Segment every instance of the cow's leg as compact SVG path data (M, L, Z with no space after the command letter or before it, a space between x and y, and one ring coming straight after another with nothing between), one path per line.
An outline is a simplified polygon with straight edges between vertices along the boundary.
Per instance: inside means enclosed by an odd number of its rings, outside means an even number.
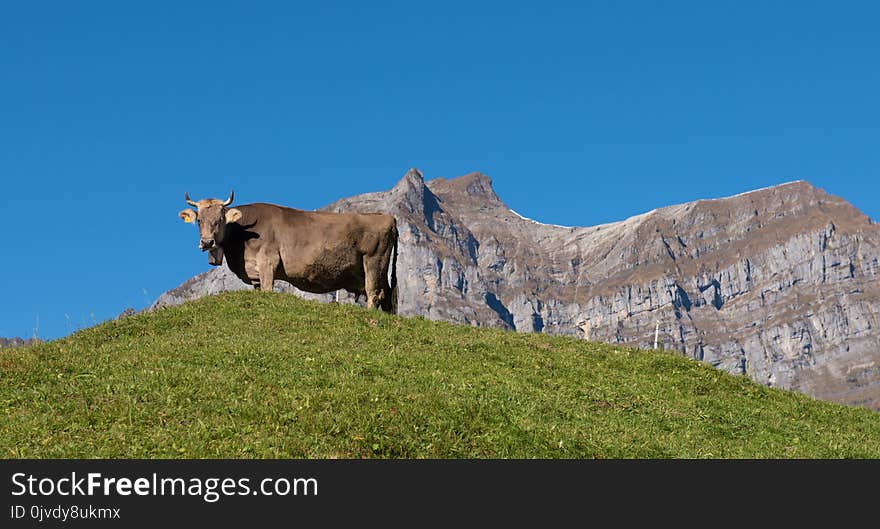
M369 308L379 308L386 312L392 312L392 294L390 285L388 279L388 274L391 256L390 247L381 245L376 254L371 256L364 256L365 285L368 301Z
M386 276L387 270L387 263L384 268L382 256L375 256L373 257L364 257L365 277L365 289L368 308L384 308L387 304L385 299L388 289Z
M258 287L261 291L273 291L274 284L274 280L273 273L267 270L260 269L260 279Z
M259 277L259 287L261 291L273 291L275 271L279 261L278 257L265 254L257 258L257 265Z
M381 289L376 288L375 283L369 276L366 279L366 288L367 308L374 309L379 307L381 302Z

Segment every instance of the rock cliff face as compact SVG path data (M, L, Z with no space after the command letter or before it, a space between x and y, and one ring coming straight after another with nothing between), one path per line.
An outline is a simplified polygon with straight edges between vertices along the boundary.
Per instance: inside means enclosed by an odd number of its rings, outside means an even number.
M479 326L496 326L518 331L584 336L606 342L652 348L656 331L659 345L769 385L796 390L819 398L880 409L880 227L843 200L799 181L729 197L666 207L619 222L594 227L566 227L543 224L517 215L495 195L489 177L479 173L425 182L420 171L413 169L391 190L343 199L323 208L332 211L384 211L398 217L400 237L398 268L400 313ZM195 277L156 300L155 308L222 291L247 288L223 266ZM306 295L279 281L275 287L314 299L332 300L334 295Z

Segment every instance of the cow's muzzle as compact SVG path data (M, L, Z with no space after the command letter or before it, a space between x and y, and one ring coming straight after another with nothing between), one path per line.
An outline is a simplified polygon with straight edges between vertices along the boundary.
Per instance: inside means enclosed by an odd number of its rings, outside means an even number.
M206 240L202 239L204 240L200 240L199 247L202 251L208 251L214 249L216 246L216 242L212 239Z

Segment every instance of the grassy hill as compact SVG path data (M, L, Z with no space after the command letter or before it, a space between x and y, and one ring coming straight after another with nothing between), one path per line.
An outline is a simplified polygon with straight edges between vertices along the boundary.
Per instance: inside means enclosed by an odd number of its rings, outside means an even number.
M357 307L318 304L282 294L236 292L103 324L54 342L0 352L0 449L3 457L106 457L357 458L366 457L507 458L880 457L880 413L818 401L796 393L770 389L679 356L549 336L473 328L386 315Z

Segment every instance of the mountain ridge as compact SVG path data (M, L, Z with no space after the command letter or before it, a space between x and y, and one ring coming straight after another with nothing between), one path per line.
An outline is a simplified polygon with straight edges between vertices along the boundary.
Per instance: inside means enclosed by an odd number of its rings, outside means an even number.
M616 222L584 227L555 226L524 218L502 203L486 174L473 172L457 178L425 180L421 171L412 168L389 190L343 198L321 209L329 211L383 211L397 216L401 235L398 267L401 313L473 325L503 327L519 331L586 336L597 341L652 347L656 331L661 345L733 373L745 374L767 385L793 389L825 399L880 409L880 290L876 284L880 269L880 227L848 202L800 180L720 198L666 206ZM222 267L196 277L186 289L161 296L155 307L210 293L247 287ZM347 296L297 294L307 298L329 300ZM294 291L288 284L276 283L279 290Z
M5 348L23 347L27 346L32 345L39 342L39 340L35 338L26 338L14 337L10 338L0 337L0 349Z

